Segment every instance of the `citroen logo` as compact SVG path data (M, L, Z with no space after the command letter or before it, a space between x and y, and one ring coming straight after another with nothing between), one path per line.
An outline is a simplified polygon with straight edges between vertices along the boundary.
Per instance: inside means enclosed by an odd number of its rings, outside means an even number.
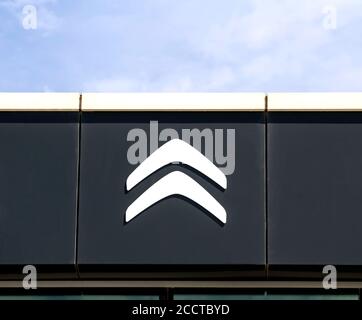
M162 178L155 183L143 193L127 208L124 221L128 222L154 204L170 196L179 195L185 197L206 210L223 223L225 224L227 219L227 214L225 210L217 200L198 183L192 178L181 171L175 170ZM200 152L189 144L179 139L174 139L169 141L155 151L138 166L128 177L126 183L126 190L129 191L153 173L166 165L174 163L182 163L194 169L209 178L225 190L227 187L227 179L224 173Z

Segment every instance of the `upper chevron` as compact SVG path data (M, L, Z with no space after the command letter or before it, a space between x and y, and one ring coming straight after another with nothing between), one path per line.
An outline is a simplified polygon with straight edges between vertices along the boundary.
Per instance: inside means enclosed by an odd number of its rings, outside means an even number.
M167 142L153 153L138 166L128 177L126 183L126 189L131 190L136 185L157 170L173 162L181 162L199 171L225 189L227 188L227 179L223 172L201 153L190 145L182 140L178 139L174 139Z

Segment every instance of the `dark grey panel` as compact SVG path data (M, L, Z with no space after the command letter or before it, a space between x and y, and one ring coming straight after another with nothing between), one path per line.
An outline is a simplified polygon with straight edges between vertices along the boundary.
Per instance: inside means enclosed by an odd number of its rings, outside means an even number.
M144 265L152 269L151 265L225 265L224 270L230 265L261 265L265 264L264 211L264 126L262 113L141 113L83 113L81 136L81 167L78 260L81 272L85 266L135 266ZM127 133L134 128L141 128L148 132L150 119L159 121L159 129L172 128L180 132L182 128L225 128L236 129L236 164L234 173L228 177L228 187L226 191L221 190L208 180L188 168L175 164L162 169L146 179L129 192L125 192L125 184L127 176L137 167L128 163L126 155L131 142L127 142ZM124 223L124 215L127 208L138 196L159 179L176 168L186 173L198 182L224 206L228 214L228 220L225 225L221 225L198 207L178 197L172 197L159 202L128 223Z
M17 265L15 272L22 271L21 265L32 264L38 266L43 270L59 271L55 266L69 267L75 269L75 240L77 197L78 135L78 113L21 113L0 113L0 144L1 148L0 165L0 270L6 270L7 273L11 272L11 266Z
M321 266L329 264L350 267L362 265L362 169L362 115L358 113L345 114L341 113L295 113L293 114L269 114L268 133L268 156L267 160L268 176L268 261L273 270L273 265L296 265L305 266L304 271L313 270L307 266ZM350 271L356 271L353 267Z

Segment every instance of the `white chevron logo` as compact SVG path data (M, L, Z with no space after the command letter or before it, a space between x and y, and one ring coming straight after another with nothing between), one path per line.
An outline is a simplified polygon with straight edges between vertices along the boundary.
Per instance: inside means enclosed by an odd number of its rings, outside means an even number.
M198 183L186 174L176 170L168 174L159 180L138 197L126 210L125 221L128 222L154 204L168 197L175 195L179 195L191 200L209 212L223 223L226 223L227 217L226 211L214 197L209 193ZM227 189L227 179L224 173L200 152L189 144L179 139L173 139L166 143L154 152L139 165L128 177L126 183L127 192L150 175L161 168L171 163L180 162L196 170L215 182L223 189Z

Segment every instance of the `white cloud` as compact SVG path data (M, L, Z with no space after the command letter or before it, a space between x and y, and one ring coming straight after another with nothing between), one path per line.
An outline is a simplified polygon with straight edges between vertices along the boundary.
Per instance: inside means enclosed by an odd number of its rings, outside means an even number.
M218 68L212 69L207 73L203 71L187 73L187 72L182 73L178 72L174 73L161 74L158 78L152 78L149 76L144 76L122 77L106 78L94 80L85 83L82 89L85 92L128 92L132 91L147 92L153 91L164 92L175 92L204 91L206 86L208 91L216 91L221 90L235 81L235 74L233 70L228 67L222 67Z
M360 72L362 68L362 43L358 34L362 27L362 0L244 0L211 1L199 0L142 0L138 1L126 0L79 0L72 2L49 0L21 0L1 2L12 3L12 10L21 14L21 6L32 2L38 6L40 35L58 35L44 39L34 39L37 33L27 33L34 36L24 37L24 32L20 34L21 40L12 39L14 52L20 48L30 58L35 57L36 63L28 64L20 71L9 77L9 87L16 87L18 82L16 78L28 76L31 81L22 78L20 83L28 83L41 88L45 82L54 90L115 91L268 91L329 90L355 88L362 88ZM323 26L323 8L333 5L337 8L337 30L326 30ZM20 70L13 59L5 57L4 70ZM1 30L1 38L8 40L0 42L0 48L5 52L4 43L9 42L11 37ZM39 84L34 81L34 74L38 75ZM31 48L27 41L30 37L32 42Z
M141 89L140 82L133 79L124 78L120 77L112 78L100 79L88 82L83 85L83 91L88 92L117 92L138 91L142 91Z
M217 25L211 28L201 43L200 50L203 55L223 64L229 62L233 69L240 71L246 87L264 90L277 87L276 82L283 81L279 86L279 90L290 87L295 80L304 81L298 86L302 89L310 81L314 84L314 88L318 91L318 75L314 74L313 66L322 67L327 54L334 57L333 64L329 66L328 77L340 77L340 55L344 55L343 44L344 40L343 29L347 27L360 16L362 7L362 3L356 0L336 1L293 1L289 0L279 1L268 1L255 0L249 13L243 13L235 14L223 24ZM323 28L323 8L327 5L335 5L338 19L336 31L330 31ZM347 70L352 71L347 79L351 80L355 72L349 69L345 69L344 74L348 74ZM322 68L317 72L322 73L320 78L326 78ZM362 85L358 85L361 90Z
M142 32L150 33L149 28L153 28L152 35L158 36L148 49L149 52L158 51L161 58L155 62L146 58L143 65L147 72L148 76L137 76L137 72L128 76L113 74L110 78L104 77L94 81L90 87L107 90L154 91L199 91L262 90L275 89L282 90L310 88L309 83L313 83L315 90L319 89L316 72L320 74L321 79L341 76L340 56L345 54L343 48L344 36L342 31L359 18L362 6L359 0L309 0L305 1L285 0L256 0L248 2L249 6L240 6L214 17L217 12L212 12L207 8L199 17L196 7L189 11L189 17L184 17L185 12L176 5L176 9L161 14L158 20L151 24L149 20L141 20L143 24L136 27L131 21L128 30L136 30L135 38L141 37ZM333 5L337 8L337 30L330 31L323 28L323 8ZM182 52L175 53L176 57L169 61L160 59L166 54L162 50L172 48L176 43L194 61L188 61L182 57ZM333 60L334 65L328 67L328 72L323 66L329 53L329 60ZM176 64L177 68L171 67L162 72L167 63ZM356 72L352 72L350 77L345 76L349 81ZM321 80L321 87L325 87ZM149 65L155 64L154 68Z

